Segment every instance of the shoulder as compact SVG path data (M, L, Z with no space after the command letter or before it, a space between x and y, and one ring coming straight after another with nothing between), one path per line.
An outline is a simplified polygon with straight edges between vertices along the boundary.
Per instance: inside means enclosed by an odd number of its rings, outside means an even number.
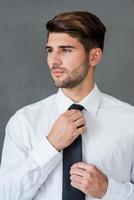
M130 105L130 104L120 100L110 95L103 93L101 93L102 95L101 108L104 109L108 109L110 112L110 110L115 112L116 114L120 113L118 114L130 114L134 115L134 106Z
M55 101L57 93L55 94L54 94L44 99L32 104L26 106L20 109L19 112L23 112L32 110L41 109L45 107L49 108L50 107L55 103Z
M56 110L56 99L57 93L54 94L44 99L32 104L28 105L25 106L16 111L14 115L11 117L9 121L11 122L14 121L22 121L30 119L35 119L39 118L42 114L42 113L46 115L47 116L48 116L50 112L54 111L55 108Z
M44 108L51 108L52 105L55 104L56 95L58 94L54 94L44 99L32 104L28 105L27 105L24 107L18 110L17 112L21 113L22 111L22 113L25 112L31 112L29 111L33 112L32 111L40 110Z

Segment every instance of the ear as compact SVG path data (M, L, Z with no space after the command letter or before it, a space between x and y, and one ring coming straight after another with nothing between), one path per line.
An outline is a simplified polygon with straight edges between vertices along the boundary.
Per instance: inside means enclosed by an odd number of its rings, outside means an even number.
M92 48L89 53L89 64L91 67L95 67L101 60L102 58L102 50L99 48Z

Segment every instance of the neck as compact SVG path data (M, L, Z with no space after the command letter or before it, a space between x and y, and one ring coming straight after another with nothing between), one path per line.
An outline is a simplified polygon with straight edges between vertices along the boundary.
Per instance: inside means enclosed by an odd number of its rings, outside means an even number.
M75 87L71 88L62 88L63 93L67 96L73 101L77 103L81 101L84 97L88 95L93 88L94 86L93 76L89 77L87 78L89 79L86 79L81 83Z

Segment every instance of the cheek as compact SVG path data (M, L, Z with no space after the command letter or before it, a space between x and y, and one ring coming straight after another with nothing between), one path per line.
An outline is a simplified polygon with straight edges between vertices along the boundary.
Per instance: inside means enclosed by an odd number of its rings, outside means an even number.
M51 63L50 65L50 56L47 56L47 60L46 58L48 66L50 67Z
M69 58L68 59L70 62L71 63L75 66L78 66L85 62L86 58L84 54L82 53L79 53L75 54Z
M65 68L67 68L71 70L71 71L76 68L77 68L77 67L81 61L80 60L78 57L72 56L70 56L66 57L68 56L64 57L63 62L63 68L65 65Z
M71 72L75 72L74 73L78 71L76 70L84 69L85 62L82 60L77 60L79 59L75 60L68 60L64 66Z

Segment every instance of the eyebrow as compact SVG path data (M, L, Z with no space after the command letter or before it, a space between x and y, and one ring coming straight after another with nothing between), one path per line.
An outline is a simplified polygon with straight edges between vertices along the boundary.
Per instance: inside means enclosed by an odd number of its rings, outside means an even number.
M74 49L76 47L69 45L61 45L57 47L61 49L64 48L69 48ZM48 46L46 46L45 49L49 49L50 47L50 49L54 47Z

